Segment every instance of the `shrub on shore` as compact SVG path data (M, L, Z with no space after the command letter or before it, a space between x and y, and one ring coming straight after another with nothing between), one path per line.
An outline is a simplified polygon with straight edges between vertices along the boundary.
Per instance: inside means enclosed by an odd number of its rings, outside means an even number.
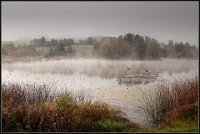
M198 78L194 79L189 79L185 81L176 82L170 85L162 83L150 94L143 94L143 102L140 108L145 114L148 122L150 126L156 126L152 128L142 128L138 125L129 121L128 119L124 118L121 111L117 108L101 102L96 102L86 101L84 97L76 98L72 96L69 92L61 92L63 93L52 92L46 85L40 86L36 86L32 85L28 86L21 86L17 84L1 84L2 94L2 130L5 132L123 132L144 131L153 132L186 131L197 131L198 125Z
M16 131L27 132L65 132L98 131L122 131L126 128L126 124L130 124L130 122L122 117L122 112L118 109L107 104L98 102L92 103L89 101L79 100L73 97L70 93L66 92L61 93L57 94L51 94L47 86L38 86L40 87L32 86L27 86L23 87L19 85L15 84L5 85L7 84L2 84L2 104L3 114L2 112L3 122L2 120L3 131L8 131L12 132ZM137 125L134 126L137 127Z
M155 88L155 92L150 94L144 94L143 92L143 99L141 102L142 106L139 107L142 112L146 115L147 123L150 123L147 125L150 125L154 127L164 127L173 123L180 120L189 120L193 121L197 120L198 116L198 78L196 77L193 79L188 79L184 81L177 81L174 83L170 84L166 84L162 83L158 86Z

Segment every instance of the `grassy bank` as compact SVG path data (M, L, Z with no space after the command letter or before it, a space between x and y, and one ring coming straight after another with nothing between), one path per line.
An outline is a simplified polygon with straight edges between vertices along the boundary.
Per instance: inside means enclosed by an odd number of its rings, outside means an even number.
M96 102L92 103L83 99L77 99L83 97L74 98L71 94L67 92L63 93L50 93L50 90L45 85L38 87L30 85L22 87L22 86L14 84L10 85L2 84L2 104L3 114L2 112L3 119L2 123L3 131L13 131L44 132L65 132L72 131L70 132L89 131L124 131L128 128L138 128L137 125L130 122L126 119L122 117L122 113L119 109L110 106L104 103Z
M166 84L162 83L158 86L155 88L155 92L149 94L145 93L141 94L145 97L142 97L142 106L138 108L146 115L146 122L149 126L153 126L150 128L146 128L143 130L148 131L152 131L173 132L179 132L190 131L197 132L198 130L198 91L198 79L196 76L196 78L184 80L185 81L177 81L173 83L169 84Z
M150 127L145 128L131 122L123 117L123 113L117 108L101 102L93 102L84 100L84 97L80 96L76 98L72 96L69 92L65 92L61 93L57 92L53 92L45 85L41 86L29 85L22 86L15 84L1 84L2 92L2 131L41 132L86 132L90 131L97 132L172 132L187 132L198 132L198 79L196 78L185 81L177 82L173 84L162 84L156 88L154 94L143 94L142 106L138 108L146 115L146 121Z

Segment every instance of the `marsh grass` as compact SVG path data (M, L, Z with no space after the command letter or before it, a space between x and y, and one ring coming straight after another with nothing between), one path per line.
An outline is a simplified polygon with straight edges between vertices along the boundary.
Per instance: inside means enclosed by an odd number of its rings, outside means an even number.
M137 124L129 121L128 119L124 118L123 112L118 108L114 107L102 102L93 102L90 100L84 98L88 95L80 91L76 97L66 90L67 91L59 92L55 91L45 85L36 86L36 85L3 84L1 85L2 93L2 130L5 132L120 132L147 132L167 132L174 131L172 132L187 131L197 131L198 125L198 77L182 81L176 81L173 83L166 83L162 82L152 90L141 92L141 103L139 110L145 114L146 122L151 128L142 128Z
M139 106L139 108L144 114L146 118L146 122L148 126L155 127L160 127L168 125L179 120L196 120L197 117L198 119L198 79L199 78L195 77L193 78L180 81L176 81L173 83L165 83L161 82L160 84L155 87L155 89L148 93L143 91L141 91L141 98L140 103L141 101L141 106Z
M2 125L3 131L10 132L14 132L18 131L23 132L63 132L100 131L123 131L130 122L122 117L122 112L117 108L101 102L95 102L87 101L83 99L74 98L72 94L68 92L51 92L46 85L38 86L31 85L21 86L17 84L1 84L2 90ZM137 125L133 126L137 128Z

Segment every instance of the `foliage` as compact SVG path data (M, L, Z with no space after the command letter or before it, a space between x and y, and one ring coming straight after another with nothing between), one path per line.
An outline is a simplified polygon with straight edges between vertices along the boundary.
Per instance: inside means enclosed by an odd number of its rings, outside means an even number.
M17 84L12 84L8 85L6 84L2 84L2 119L2 127L4 132L64 132L97 131L123 131L126 127L125 123L129 123L129 121L123 118L120 110L107 104L98 102L92 103L88 101L78 100L71 95L71 94L67 92L59 93L51 92L46 85L41 86L29 85L21 86Z
M140 110L145 113L147 121L150 125L155 126L165 125L164 126L171 124L177 120L182 120L188 119L193 121L198 117L194 116L197 115L198 111L198 80L199 79L195 78L193 79L189 79L185 81L178 82L178 81L173 84L168 85L166 84L161 83L161 84L157 89L156 88L154 93L150 94L146 94L142 93L142 102L141 100L142 107L140 107Z
M12 56L33 56L37 55L36 49L33 47L29 45L24 44L16 47L12 44L6 44L2 46L2 53L3 55Z
M101 39L98 43L94 37L89 37L85 40L80 40L79 43L75 43L73 39L69 38L70 39L52 39L48 40L44 37L37 39L30 40L30 44L26 45L21 45L16 47L11 43L4 44L2 47L2 52L3 56L43 56L47 57L54 56L72 56L76 54L78 56L92 56L103 57L109 59L122 59L126 58L138 60L158 60L161 58L198 58L198 50L193 46L188 43L176 42L174 43L171 39L167 45L153 38L146 36L144 37L138 34L127 33L127 34L118 36L118 38L114 37L105 37ZM91 46L95 49L89 49L89 51L85 51L87 45ZM46 48L44 49L39 49L42 50L37 52L38 48ZM76 50L76 48L80 48L84 50ZM47 51L45 50L47 47Z
M95 38L93 37L89 37L85 40L79 40L79 45L85 45L86 44L91 45L95 45L97 42Z
M170 40L168 46L163 43L158 42L156 39L146 36L144 37L138 34L137 34L128 33L124 35L120 35L118 38L110 37L106 37L101 40L95 47L94 51L97 56L103 57L111 59L116 59L127 58L143 60L147 59L150 60L157 60L164 57L164 58L168 57L173 58L171 57L178 58L196 58L198 55L197 49L193 46L189 46L191 45L189 43L185 43L185 44L181 42L180 43L176 42L175 45L172 40Z
M101 102L93 102L82 99L75 98L68 92L63 92L61 93L50 90L46 85L39 86L33 85L3 84L1 85L2 91L2 130L8 132L89 132L136 132L184 132L197 131L198 125L198 78L185 80L171 84L161 84L156 90L155 94L143 94L144 102L140 110L146 113L147 119L156 127L150 128L142 127L124 118L122 112L117 108Z

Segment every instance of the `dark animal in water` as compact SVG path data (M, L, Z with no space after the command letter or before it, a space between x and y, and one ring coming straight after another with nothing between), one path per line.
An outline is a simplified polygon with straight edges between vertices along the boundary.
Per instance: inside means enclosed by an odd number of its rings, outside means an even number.
M127 70L130 70L132 68L127 67Z

